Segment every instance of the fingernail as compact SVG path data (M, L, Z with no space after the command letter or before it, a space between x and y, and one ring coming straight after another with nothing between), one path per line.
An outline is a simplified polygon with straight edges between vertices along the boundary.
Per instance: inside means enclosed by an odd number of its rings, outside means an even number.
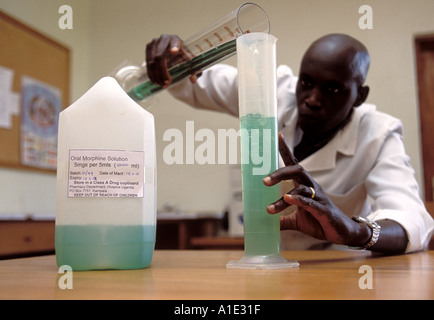
M268 175L267 177L263 178L263 183L268 185L269 184L271 183L271 179Z
M292 200L292 195L288 194L285 194L284 197L284 201L290 200L288 201Z
M272 204L267 206L267 211L270 212L274 212L275 208L275 205Z

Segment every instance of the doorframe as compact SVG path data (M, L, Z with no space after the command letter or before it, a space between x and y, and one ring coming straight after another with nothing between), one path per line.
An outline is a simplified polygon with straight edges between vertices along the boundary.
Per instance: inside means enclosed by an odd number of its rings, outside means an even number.
M434 33L418 35L414 36L415 53L418 99L419 117L420 133L421 137L420 137L422 152L421 151L422 156L424 189L425 201L434 201L434 171L432 177L429 177L426 169L431 162L426 153L429 147L428 142L429 138L424 136L424 126L422 121L423 111L429 109L429 105L424 90L424 81L423 77L424 67L423 62L421 58L423 54L424 48L428 45L432 45L434 48ZM434 162L430 165L433 166Z

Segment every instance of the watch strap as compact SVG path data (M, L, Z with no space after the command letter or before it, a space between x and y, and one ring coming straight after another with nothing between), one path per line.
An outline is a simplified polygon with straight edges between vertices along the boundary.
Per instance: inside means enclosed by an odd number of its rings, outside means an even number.
M355 216L351 218L356 222L365 224L372 230L372 234L370 240L360 249L367 249L371 247L378 241L381 229L381 226L377 223L368 219L359 216Z

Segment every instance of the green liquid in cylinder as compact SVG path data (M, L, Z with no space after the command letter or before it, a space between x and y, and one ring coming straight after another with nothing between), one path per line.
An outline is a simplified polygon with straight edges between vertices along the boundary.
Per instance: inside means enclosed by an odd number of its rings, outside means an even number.
M277 123L276 117L264 117L258 114L248 114L240 118L241 134L242 181L243 193L244 225L245 256L257 255L260 256L280 254L280 229L279 214L272 215L266 212L267 205L276 201L279 197L279 186L268 187L264 185L262 181L264 177L278 169ZM261 171L255 173L255 169ZM262 163L259 161L262 157Z
M55 229L55 241L56 257L58 266L64 265L68 265L74 270L113 269L137 269L144 268L150 265L153 255L155 240L155 226L147 225L114 226L106 225L57 225Z
M187 77L195 73L202 71L211 66L235 54L236 52L236 40L231 40L207 51L197 56L190 60L170 68L169 73L172 79L172 85ZM134 101L141 101L164 89L164 88L148 80L148 81L135 87L128 92L128 94Z

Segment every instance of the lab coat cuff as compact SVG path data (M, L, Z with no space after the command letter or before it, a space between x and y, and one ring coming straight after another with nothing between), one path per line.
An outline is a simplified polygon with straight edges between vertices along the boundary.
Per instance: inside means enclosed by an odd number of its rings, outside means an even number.
M422 250L426 248L429 242L432 230L425 230L423 222L419 221L418 217L414 214L411 214L404 211L388 209L382 209L372 213L367 216L367 218L374 221L385 220L385 219L392 220L398 223L403 227L407 234L408 238L408 242L407 247L405 252L408 253Z

